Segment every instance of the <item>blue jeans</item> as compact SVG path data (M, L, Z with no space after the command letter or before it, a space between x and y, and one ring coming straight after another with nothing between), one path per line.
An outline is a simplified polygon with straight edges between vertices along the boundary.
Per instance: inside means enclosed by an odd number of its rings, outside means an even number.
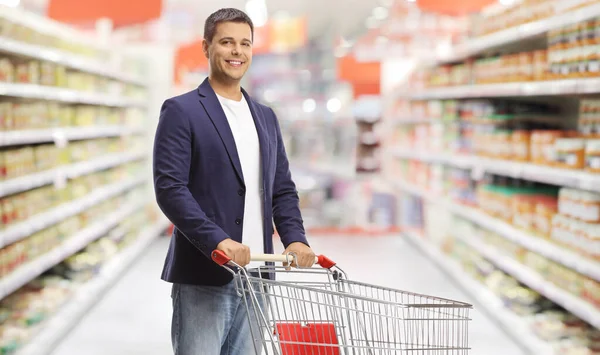
M244 299L237 294L234 280L233 281L224 286L203 286L180 284L174 284L172 290L173 307L172 330L172 343L175 355L249 355L260 354L262 335L262 327L258 326L254 310L250 301L250 296L246 295L251 312L249 318ZM262 308L261 296L257 296ZM252 334L250 327L252 323Z

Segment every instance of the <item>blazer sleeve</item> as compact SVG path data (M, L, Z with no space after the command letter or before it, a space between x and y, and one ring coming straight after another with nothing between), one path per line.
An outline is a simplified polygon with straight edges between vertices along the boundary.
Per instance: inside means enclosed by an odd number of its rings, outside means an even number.
M276 128L277 150L275 178L274 180L272 202L273 200L273 217L275 226L285 247L294 242L300 242L309 245L307 240L299 206L299 196L289 168L289 163L283 141L280 126L277 117L271 108L273 122Z
M192 134L189 120L186 114L175 100L169 99L164 102L161 109L159 121L155 137L153 153L153 173L155 194L159 207L180 232L195 246L208 257L221 241L230 237L222 229L208 218L192 195L188 187L190 169L192 154Z

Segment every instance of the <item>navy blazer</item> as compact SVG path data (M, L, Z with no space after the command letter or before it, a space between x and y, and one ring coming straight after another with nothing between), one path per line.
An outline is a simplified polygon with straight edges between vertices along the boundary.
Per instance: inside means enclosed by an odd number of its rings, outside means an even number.
M232 279L231 274L213 262L209 256L220 242L227 238L243 243L242 237L245 191L244 179L234 139L225 114L207 78L198 89L167 100L163 103L154 142L153 161L154 189L158 205L175 227L162 274L162 279L169 282L202 285L224 285ZM285 247L294 242L307 243L299 206L299 199L295 185L292 179L278 121L272 109L256 102L242 89L255 123L259 139L263 176L264 204L264 245L266 253L273 253L273 221Z

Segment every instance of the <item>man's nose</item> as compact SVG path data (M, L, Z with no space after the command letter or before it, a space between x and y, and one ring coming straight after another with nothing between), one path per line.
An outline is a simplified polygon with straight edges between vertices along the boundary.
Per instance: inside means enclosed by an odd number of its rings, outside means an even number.
M234 55L238 55L241 51L241 48L239 44L238 44L234 45L234 46L232 50L232 54Z

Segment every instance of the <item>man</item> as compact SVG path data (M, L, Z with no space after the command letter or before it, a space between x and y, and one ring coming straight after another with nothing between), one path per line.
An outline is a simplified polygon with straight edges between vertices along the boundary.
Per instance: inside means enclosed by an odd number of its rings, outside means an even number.
M243 300L236 293L231 274L213 262L209 256L214 249L221 250L241 266L249 265L251 253L273 253L273 221L287 253L295 253L300 267L313 266L314 254L308 245L299 208L299 198L291 176L278 121L272 109L256 102L241 87L240 82L252 62L253 23L245 13L236 9L222 9L209 16L205 23L203 50L210 64L209 76L198 89L164 101L155 138L153 170L156 198L161 209L176 227L171 241L162 276L164 280L173 283L172 341L175 355L250 355L254 350Z

